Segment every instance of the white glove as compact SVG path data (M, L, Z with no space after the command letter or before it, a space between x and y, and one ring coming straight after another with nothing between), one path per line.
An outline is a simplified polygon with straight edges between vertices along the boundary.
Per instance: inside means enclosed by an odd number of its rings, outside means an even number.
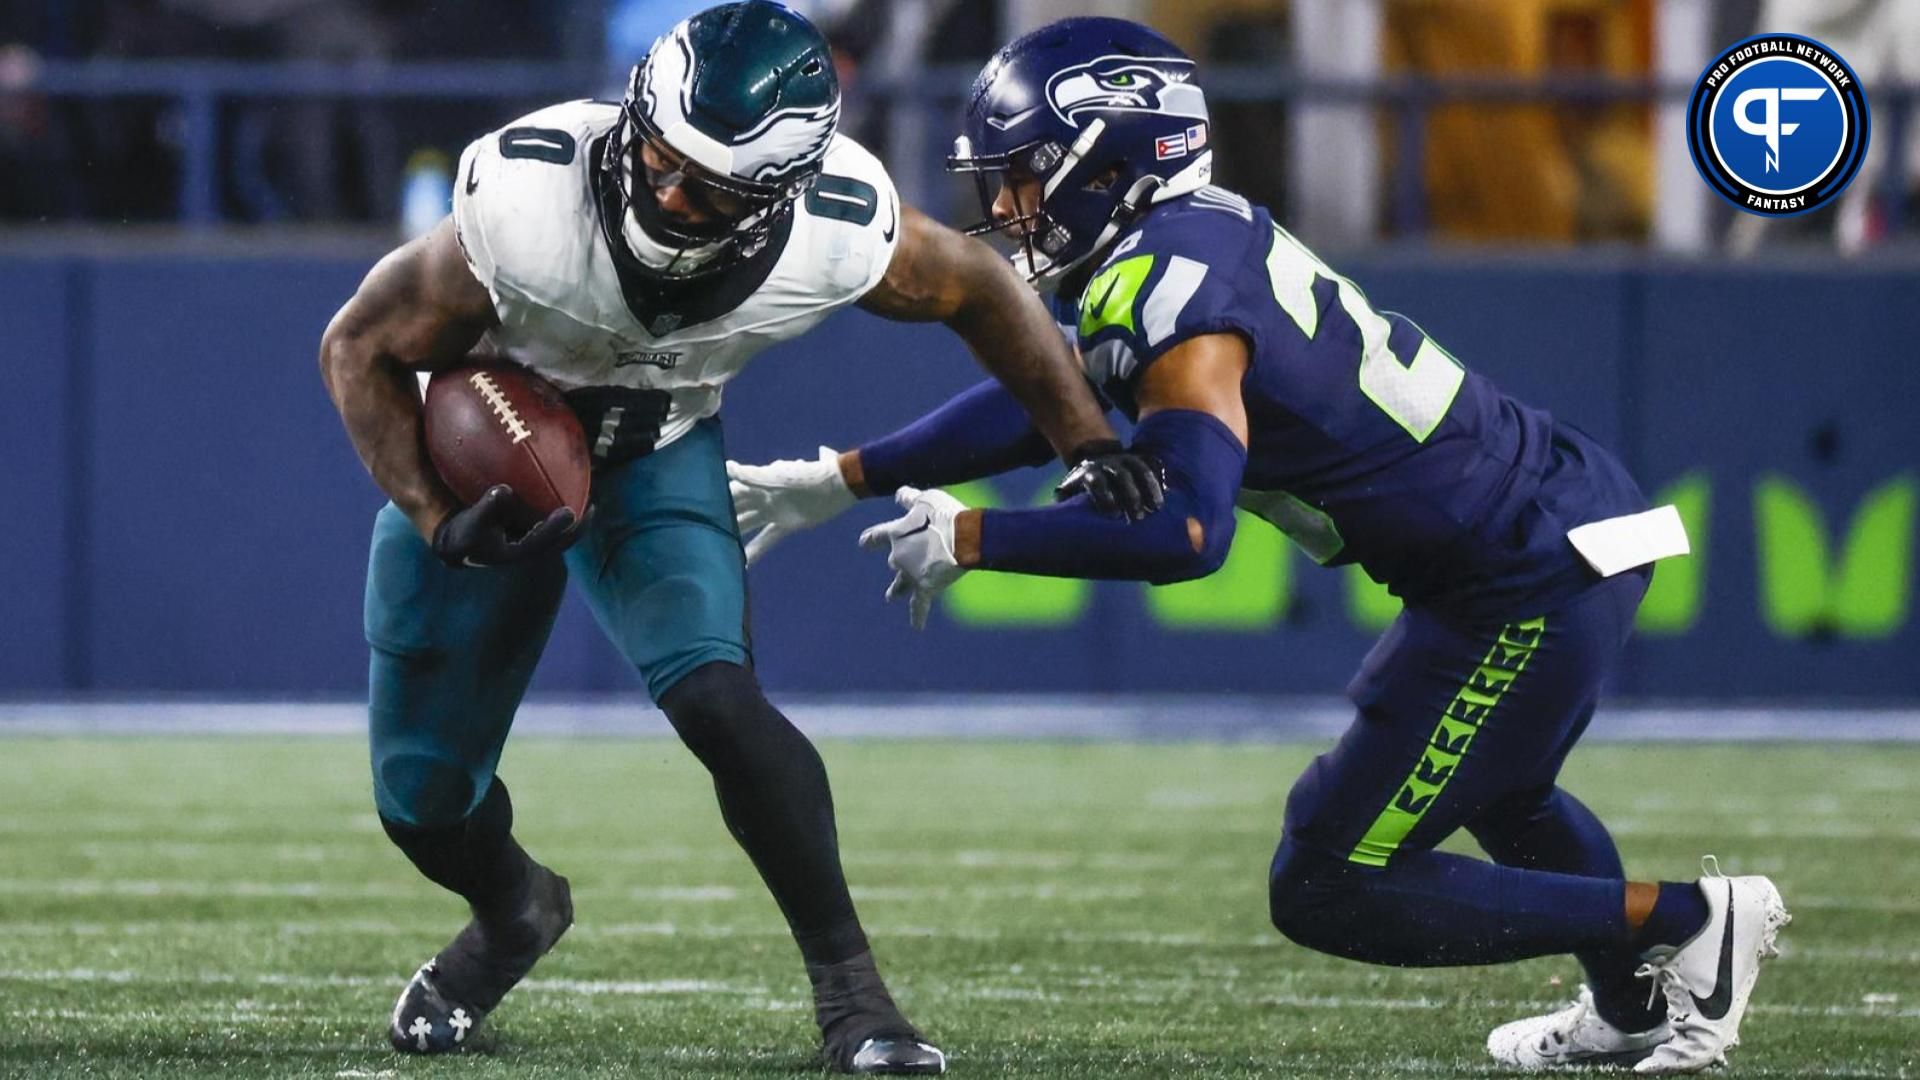
M884 594L888 602L910 593L910 618L913 628L923 630L935 597L968 572L958 564L955 552L955 517L969 507L943 491L901 487L895 495L897 503L908 512L901 517L875 526L863 532L858 542L864 549L890 548L888 563L897 573Z
M777 542L794 533L832 519L859 501L843 479L838 463L839 452L822 445L817 461L787 459L756 466L727 461L726 467L739 533L744 537L753 532L745 546L746 563L751 565Z

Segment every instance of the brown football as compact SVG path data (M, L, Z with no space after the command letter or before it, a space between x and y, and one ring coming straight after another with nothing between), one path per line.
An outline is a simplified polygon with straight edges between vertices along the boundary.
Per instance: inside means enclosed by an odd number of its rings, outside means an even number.
M555 386L528 370L508 364L488 364L437 371L428 382L424 405L425 434L431 459L444 482L465 504L473 504L494 484L509 485L520 510L512 524L521 529L529 528L563 505L572 508L577 519L585 515L590 486L590 458L581 426Z

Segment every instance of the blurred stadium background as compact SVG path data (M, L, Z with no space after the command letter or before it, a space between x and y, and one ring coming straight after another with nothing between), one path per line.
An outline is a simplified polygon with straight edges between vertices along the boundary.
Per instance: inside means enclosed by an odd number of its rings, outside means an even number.
M1622 450L1644 485L1686 515L1697 554L1661 568L1615 696L1596 724L1596 803L1643 822L1623 835L1673 877L1716 827L1736 838L1730 861L1780 874L1786 836L1839 929L1803 957L1819 990L1786 1006L1813 1044L1840 1024L1854 1048L1826 1063L1842 1075L1907 1076L1920 1033L1912 934L1920 835L1903 809L1920 735L1920 630L1913 613L1920 381L1920 3L1904 0L795 0L838 47L849 131L883 156L907 199L954 224L976 218L971 189L940 170L971 75L1008 36L1066 14L1116 14L1154 23L1203 61L1222 182L1261 202L1385 307L1407 312L1469 365ZM358 466L313 367L320 329L378 255L443 214L464 143L543 102L613 94L648 43L700 0L5 0L0 7L0 468L13 525L1 535L0 745L0 1075L47 1075L88 1064L145 1076L141 1046L164 1045L172 1075L224 1074L222 1031L272 1022L288 1057L248 1061L266 1076L372 1061L390 981L440 933L366 940L394 899L432 896L376 835L356 741L366 669L359 614L369 523L382 498ZM1238 1033L1248 1048L1294 1021L1331 1023L1301 1075L1379 1075L1364 999L1416 1019L1465 997L1552 998L1541 967L1501 991L1319 965L1263 928L1259 875L1298 761L1346 721L1338 691L1396 603L1357 573L1321 572L1266 528L1242 528L1225 571L1164 590L974 574L951 592L924 635L880 599L886 573L851 542L878 507L785 543L752 576L756 657L772 694L814 735L967 737L974 743L830 743L854 879L878 929L1035 925L1060 971L1094 966L1130 932L1181 934L1198 915L1190 896L1103 912L1109 938L1063 945L1067 913L1042 911L1101 859L1110 814L1148 817L1104 874L1175 877L1212 858L1191 880L1232 903L1231 922L1138 949L1229 950L1257 940L1330 983L1272 989L1282 1003ZM1814 35L1856 67L1873 109L1872 158L1839 207L1765 223L1714 199L1687 157L1679 116L1701 68L1718 47L1763 29ZM949 335L850 314L763 357L728 394L728 443L741 460L800 456L890 430L979 376ZM580 606L570 602L543 663L521 735L662 736L668 729ZM739 927L770 917L683 759L658 792L697 838L627 868L675 929L710 916L698 890L724 879L746 896ZM984 1033L1056 1008L959 953L942 957L987 988L968 998L933 961L911 963L905 994L981 1023L975 1057L1018 1072L1022 1059ZM528 749L528 829L633 828L646 791L572 791L579 754L561 740ZM929 791L951 807L1010 799L963 830L923 803L925 876L888 894L863 838ZM1098 1075L1186 1072L1182 1028L1100 1028ZM1036 739L1198 741L1148 768L1113 745L1068 755ZM727 990L712 1008L772 1046L805 1037L797 1011L770 1028ZM968 490L972 500L1037 500L1054 479L1038 473ZM332 979L321 1021L276 977L294 968ZM983 865L1007 879L1004 903L940 890ZM865 778L944 761L954 770L931 788ZM1416 1070L1473 1072L1472 1032ZM658 771L677 750L644 741L607 755ZM1056 809L1027 795L1074 791L1058 830L1020 831ZM794 991L783 953L740 978ZM313 797L330 817L308 836L289 793ZM1206 745L1296 741L1223 763ZM533 1015L564 1016L566 986L534 995ZM150 998L193 1004L189 1037ZM1681 804L1701 828L1648 824ZM665 1049L650 1067L685 1075L694 1067ZM216 883L236 876L261 888L233 900ZM284 780L281 796L230 778Z
M907 197L953 223L977 219L971 188L940 171L963 92L984 56L1014 32L1070 12L1110 11L1153 21L1205 60L1223 181L1268 204L1387 308L1409 312L1466 362L1623 450L1646 488L1682 506L1701 551L1661 571L1621 694L1698 703L1903 705L1920 695L1912 612L1920 285L1920 133L1910 139L1920 3L1771 0L1167 0L815 0L804 5L841 47L850 129L885 156ZM353 698L363 683L359 612L367 521L380 496L359 470L310 364L320 328L380 252L445 213L450 163L469 139L544 101L613 92L633 58L698 0L625 0L556 4L263 0L11 0L0 19L0 304L5 333L7 503L27 526L5 538L10 647L0 653L0 692L23 698ZM878 600L881 575L840 526L789 543L753 577L763 677L778 692L1330 693L1395 607L1359 574L1319 573L1266 528L1243 530L1226 573L1159 591L976 575L957 588L932 632L910 636ZM1689 163L1676 116L1706 56L1758 27L1811 31L1857 66L1874 107L1873 160L1837 209L1763 223L1715 199ZM890 430L978 376L951 337L853 314L766 357L729 394L729 446L742 461L802 455ZM630 695L636 685L580 609L569 609L540 674L542 692ZM971 494L1000 501L1033 499L1049 480L1038 474Z

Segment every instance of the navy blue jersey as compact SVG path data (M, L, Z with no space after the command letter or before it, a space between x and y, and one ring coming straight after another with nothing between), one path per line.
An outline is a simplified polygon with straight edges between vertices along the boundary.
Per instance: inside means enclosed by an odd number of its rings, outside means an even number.
M1093 383L1128 416L1137 416L1135 385L1155 359L1192 336L1229 331L1250 344L1251 365L1242 385L1251 442L1240 505L1279 527L1321 564L1357 563L1402 599L1477 619L1543 612L1596 580L1565 537L1572 526L1645 509L1645 500L1616 458L1581 433L1510 397L1468 370L1406 317L1374 309L1358 287L1329 268L1259 208L1223 189L1208 188L1155 208L1121 238L1080 295L1078 329L1083 362Z

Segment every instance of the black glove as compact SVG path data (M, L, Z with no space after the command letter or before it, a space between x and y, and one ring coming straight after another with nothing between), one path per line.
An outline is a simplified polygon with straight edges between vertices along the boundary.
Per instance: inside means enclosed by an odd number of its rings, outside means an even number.
M1084 442L1069 456L1075 465L1055 489L1056 502L1084 492L1099 512L1138 521L1160 508L1164 502L1164 489L1158 465L1148 457L1128 451L1117 439Z
M448 515L435 529L430 547L442 561L455 568L499 566L565 550L580 533L572 509L563 506L517 537L510 532L509 521L515 508L512 488L503 484L490 487L476 503Z

